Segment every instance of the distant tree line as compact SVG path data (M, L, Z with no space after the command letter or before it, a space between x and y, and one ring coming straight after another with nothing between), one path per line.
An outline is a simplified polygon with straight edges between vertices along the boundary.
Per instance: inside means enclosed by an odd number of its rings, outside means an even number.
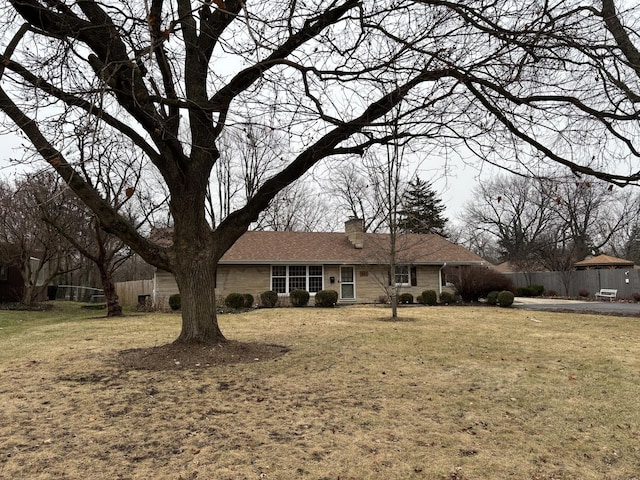
M480 255L497 263L507 261L519 271L549 270L556 271L566 271L572 269L574 263L588 256L603 253L628 259L640 263L640 195L630 187L622 189L606 182L592 179L583 179L575 176L545 175L530 177L503 174L480 184L475 188L461 215L457 239Z

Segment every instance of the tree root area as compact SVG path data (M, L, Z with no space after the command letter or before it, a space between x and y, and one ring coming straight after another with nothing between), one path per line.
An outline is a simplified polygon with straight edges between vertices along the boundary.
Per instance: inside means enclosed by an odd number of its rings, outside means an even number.
M119 363L127 370L190 370L225 365L272 360L285 354L289 351L288 347L279 345L230 341L214 345L207 345L197 344L193 345L176 343L147 348L139 348L121 351L118 356Z

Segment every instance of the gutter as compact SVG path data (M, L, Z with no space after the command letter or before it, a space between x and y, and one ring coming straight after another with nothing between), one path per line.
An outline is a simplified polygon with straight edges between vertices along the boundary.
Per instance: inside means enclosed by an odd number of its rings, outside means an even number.
M439 272L439 293L442 293L442 273L444 269L447 265L447 262L444 262L442 266L440 267Z

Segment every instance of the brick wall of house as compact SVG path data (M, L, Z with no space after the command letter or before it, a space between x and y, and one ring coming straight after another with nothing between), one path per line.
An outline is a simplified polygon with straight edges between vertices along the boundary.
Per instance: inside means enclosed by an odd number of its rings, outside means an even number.
M270 289L271 271L270 265L221 265L218 269L216 295L222 300L230 293L251 293L259 302L259 295L263 292ZM383 283L387 281L386 267L369 265L354 265L355 281L356 303L378 303L380 299L385 293ZM440 293L439 280L439 266L418 266L416 274L417 280L417 285L412 287L402 287L400 293L409 292L416 298L425 290L433 290ZM163 309L168 307L168 297L178 291L173 274L158 270L155 276L155 305L159 308ZM324 265L324 288L340 292L340 265ZM335 279L331 284L331 277Z
M265 291L270 289L270 276L271 274L269 265L225 265L218 267L216 294L220 297L225 297L231 293L240 293L244 294L248 293L253 295L258 302L259 295Z
M377 303L381 296L385 296L385 290L383 285L388 282L387 269L383 266L367 266L359 265L355 267L356 295L356 299L357 303ZM419 266L416 273L417 281L417 286L401 287L400 293L410 293L416 298L426 290L433 290L439 293L439 267L435 266Z

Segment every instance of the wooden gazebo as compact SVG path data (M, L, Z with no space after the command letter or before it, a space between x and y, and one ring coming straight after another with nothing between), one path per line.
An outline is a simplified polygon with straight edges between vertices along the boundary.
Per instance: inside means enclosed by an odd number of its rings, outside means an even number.
M576 270L605 269L633 269L635 265L633 261L623 259L603 254L597 256L585 259L574 264Z

